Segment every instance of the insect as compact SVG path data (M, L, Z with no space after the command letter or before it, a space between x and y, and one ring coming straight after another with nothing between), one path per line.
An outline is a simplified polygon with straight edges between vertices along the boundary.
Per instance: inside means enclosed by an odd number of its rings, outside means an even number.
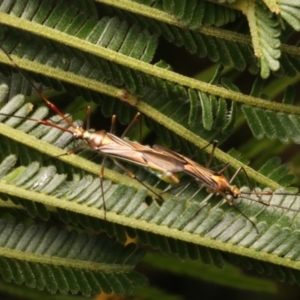
M229 180L222 174L230 165L229 163L225 165L221 171L216 172L208 168L209 165L211 161L211 158L209 159L208 166L205 167L182 155L167 148L163 147L159 145L153 145L153 149L164 152L181 161L184 166L183 172L191 176L195 179L199 186L205 186L208 192L213 194L220 195L224 198L229 205L233 207L245 217L253 225L258 233L258 230L254 222L253 222L240 210L234 205L234 200L239 198L243 198L260 203L266 206L271 206L299 213L299 210L294 209L278 205L265 201L261 197L264 195L273 195L273 192L269 191L257 192L259 191L246 192L242 191L239 187L231 184L240 172L244 172L250 183L250 180L244 168L242 167L238 168L230 180ZM257 195L257 201L244 195ZM276 193L276 195L289 195L291 194L285 193ZM212 153L213 153L216 146L214 143Z
M76 153L84 149L86 146L95 151L103 155L112 159L116 165L126 172L129 177L138 181L144 186L149 189L149 187L139 180L134 174L119 163L117 159L123 160L152 170L163 180L170 183L178 183L179 180L176 174L179 172L183 171L183 165L180 160L163 151L159 151L132 141L124 140L124 136L128 129L127 128L120 138L113 134L116 120L116 116L112 117L111 133L104 130L95 131L89 130L89 120L87 123L87 129L76 125L66 116L51 102L47 98L32 82L25 72L16 65L8 53L1 47L3 51L12 63L28 81L30 84L51 110L58 114L71 128L66 128L56 123L46 120L42 120L28 117L14 116L12 117L30 120L44 125L53 127L72 134L75 139L83 140L85 145L66 152L66 154L71 154ZM104 196L103 189L104 163L102 163L99 176L100 176L102 193ZM139 112L128 126L132 126L138 119L140 115ZM87 115L89 118L91 108L87 107ZM103 199L103 206L105 211L105 203Z
M124 140L125 131L121 137L114 136L114 125L117 119L113 115L111 131L107 133L105 130L93 131L89 131L89 124L85 130L82 126L77 126L67 117L37 89L35 85L31 82L26 74L14 63L9 55L3 50L12 62L29 81L32 86L49 107L59 115L71 128L66 128L46 120L42 120L31 118L25 118L44 125L54 127L63 131L68 132L73 135L75 139L84 140L87 146L99 153L111 158L115 163L119 167L126 172L129 177L138 181L147 188L150 188L142 182L138 180L134 174L119 163L117 159L123 160L153 170L163 181L176 184L180 182L177 173L183 172L193 177L199 185L204 185L212 193L222 195L229 205L233 205L233 200L239 198L245 198L244 193L239 188L231 184L240 171L246 171L242 168L238 169L234 176L229 181L222 173L229 165L228 163L223 170L219 172L215 172L208 168L211 158L206 168L190 159L173 151L158 145L155 145L151 148L132 141ZM104 176L104 165L103 163L99 174L101 181L102 196L103 192L102 180ZM72 154L83 149L83 146L69 151L65 154ZM260 198L256 201L268 206L271 204ZM245 214L235 207L238 211L248 219L256 229L255 225ZM139 113L133 120L129 127L139 119ZM90 115L89 107L87 107L87 115ZM103 198L103 209L105 210L105 202ZM273 193L265 192L264 195L270 195ZM289 208L285 208L292 211L297 211ZM258 195L257 191L252 193ZM275 205L271 205L277 207L283 207Z

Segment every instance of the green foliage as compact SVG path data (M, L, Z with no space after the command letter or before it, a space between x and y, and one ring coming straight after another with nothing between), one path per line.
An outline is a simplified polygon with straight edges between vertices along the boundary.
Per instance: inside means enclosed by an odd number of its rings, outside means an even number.
M58 228L53 226L49 227L41 223L33 222L29 225L23 222L18 222L1 218L0 224L1 236L1 275L4 281L17 283L18 285L23 284L28 287L47 291L53 294L58 292L64 294L70 293L75 294L80 293L87 297L102 291L109 293L113 291L117 294L122 295L130 293L136 284L141 284L144 280L131 269L141 255L140 251L135 252L135 244L124 246L116 243L104 236L99 235L89 236L85 234L80 235L76 232Z
M219 285L224 285L228 287L233 287L239 289L244 289L250 291L254 291L270 293L276 293L276 286L272 281L263 279L252 278L243 274L239 269L227 263L220 269L212 268L208 265L203 264L198 261L184 261L186 262L179 261L173 257L160 256L153 253L149 252L143 260L143 262L152 267L160 269L162 271L168 271L180 275L184 274L191 278L213 282Z
M265 157L263 166L257 172L249 167L238 151L223 152L217 148L211 167L219 171L225 162L233 165L224 174L229 179L240 166L246 170L247 177L242 171L233 182L245 192L254 187L277 189L274 195L264 195L263 200L271 203L271 207L261 204L256 194L235 200L232 208L220 197L210 197L206 191L184 177L180 181L189 183L183 188L179 186L162 193L168 185L146 170L125 163L126 168L135 173L138 179L151 187L151 192L126 175L116 166L109 164L105 170L102 196L99 175L101 159L90 160L91 150L87 149L78 155L64 155L66 151L83 144L74 141L69 133L21 117L25 116L40 120L45 118L64 127L69 126L57 116L48 117L48 108L38 105L34 107L25 96L30 95L33 102L32 88L4 53L0 51L1 72L0 101L0 183L2 222L0 258L0 271L5 281L55 293L79 293L88 296L104 291L124 295L133 293L133 286L146 284L144 277L132 270L143 254L132 245L123 246L128 237L137 239L141 245L156 249L165 254L176 254L181 260L192 259L221 268L229 262L270 275L284 282L299 284L299 194L286 195L283 187L289 186L294 179L287 164L281 164L280 159L268 156L269 146L263 150ZM108 117L115 113L123 124L129 123L137 110L143 113L148 128L157 133L163 144L205 165L211 147L198 152L214 139L225 142L235 139L237 124L247 123L256 140L266 138L279 142L300 144L299 111L296 90L289 85L298 83L300 66L299 47L281 44L288 35L299 28L299 6L295 1L267 2L219 1L215 2L190 0L186 1L115 1L36 1L4 0L0 2L0 44L16 63L46 94L50 88L63 98L80 96L87 101L93 101L101 108L98 114ZM215 72L210 72L210 83L181 75L176 64L161 60L160 45L163 38L169 43L168 47L179 46L187 50L181 63L192 54L220 64ZM276 102L270 95L265 95L265 83L258 74L271 81L277 75L296 76L292 83L280 78L281 93ZM231 78L243 78L246 68L258 77L245 88ZM244 34L243 17L241 11L246 17L251 32ZM69 251L62 252L69 237L75 241ZM34 245L48 243L43 252ZM164 292L152 290L152 294L166 297ZM258 142L253 140L249 147L255 148ZM153 192L161 194L163 199L157 199ZM241 93L240 89L250 91L249 95ZM240 28L240 34L231 28ZM81 127L82 121L74 121Z

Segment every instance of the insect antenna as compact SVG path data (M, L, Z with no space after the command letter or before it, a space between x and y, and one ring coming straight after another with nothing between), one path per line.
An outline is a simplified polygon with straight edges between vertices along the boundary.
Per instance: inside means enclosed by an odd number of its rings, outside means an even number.
M47 99L47 98L33 83L27 73L22 70L14 61L11 57L1 45L0 46L0 47L4 53L8 58L12 64L22 75L29 83L31 86L37 93L45 102L50 108L50 109L56 113L70 125L71 127L76 128L76 127L72 121L68 118L51 102Z
M55 123L50 122L50 121L38 119L33 118L29 117L21 116L14 115L13 118L18 118L20 119L33 121L40 124L47 126L53 127L69 133L73 134L73 131L67 128L61 126ZM0 113L1 116L12 117L11 115L3 113Z
M285 206L276 204L273 204L267 201L261 199L261 197L265 195L268 196L296 196L297 194L298 193L293 193L277 192L265 191L259 192L261 191L248 192L242 191L240 197L241 198L246 199L250 201L256 202L262 204L266 206L274 207L298 213L300 213L300 210ZM252 199L254 198L243 196L246 195L252 195L259 196L258 199Z

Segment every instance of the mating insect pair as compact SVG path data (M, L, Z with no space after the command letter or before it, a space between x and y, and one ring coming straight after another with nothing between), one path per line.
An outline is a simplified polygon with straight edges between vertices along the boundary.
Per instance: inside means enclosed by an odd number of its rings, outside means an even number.
M245 193L241 191L238 187L231 185L233 180L242 169L241 167L232 179L228 180L221 172L215 172L209 169L209 166L204 167L188 158L162 146L155 145L151 148L140 144L123 139L124 134L120 137L114 136L114 130L115 118L113 119L111 132L107 132L103 130L93 132L89 130L89 125L86 129L77 126L44 96L29 79L29 81L32 86L51 109L57 113L71 128L66 128L56 123L44 120L39 120L32 118L26 118L44 125L54 127L63 131L71 133L75 139L83 139L89 148L109 157L132 178L138 180L134 174L122 166L116 159L120 159L154 170L165 181L177 184L179 181L177 174L182 172L194 178L199 185L207 187L211 193L222 195L227 202L232 206L234 198L244 197ZM259 197L257 202L270 206L269 202L263 201L260 196L263 195L257 192L251 192ZM83 148L81 147L70 151L67 154L75 153ZM102 165L100 173L100 178L102 179L104 175L104 169ZM13 63L27 79L26 74ZM132 123L136 122L140 115L137 115ZM102 180L101 180L102 196L103 194ZM8 58L13 62L10 56L7 54ZM287 210L296 211L286 207ZM262 193L269 195L272 193ZM144 185L141 181L139 182Z

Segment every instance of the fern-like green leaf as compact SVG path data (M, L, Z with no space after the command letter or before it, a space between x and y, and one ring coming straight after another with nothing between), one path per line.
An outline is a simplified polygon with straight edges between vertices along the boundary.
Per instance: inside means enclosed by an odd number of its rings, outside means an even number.
M300 20L299 16L300 12L300 6L298 2L296 1L292 1L280 0L278 4L280 8L280 13L281 17L295 29L299 31L300 29Z
M270 70L274 71L278 70L280 66L278 59L280 56L280 52L279 48L280 44L279 37L280 32L279 28L279 24L277 18L268 11L267 8L257 1L247 8L248 18L250 28L252 35L253 46L256 54L256 56L260 58L261 68L261 76L266 79L269 75Z
M1 237L0 254L0 270L2 278L7 282L11 282L40 290L45 290L52 294L57 293L65 294L69 293L76 294L80 293L86 296L95 295L102 291L108 293L114 292L119 295L123 295L132 293L134 286L146 283L145 278L133 271L133 267L141 257L143 251L136 251L136 247L132 244L125 246L116 243L102 235L87 236L86 234L79 234L75 231L70 231L33 222L29 226L21 222L7 220L1 217L0 222ZM117 280L118 285L114 284Z
M105 215L102 208L102 201L98 176L91 174L91 163L83 162L77 157L76 162L70 157L63 157L51 161L53 166L39 154L28 147L33 148L32 138L14 130L5 125L1 125L2 133L21 141L21 143L3 137L1 142L7 144L6 151L1 154L3 158L0 170L2 176L0 190L2 194L6 194L5 199L15 206L23 206L32 217L39 217L47 221L54 208L63 221L75 224L87 224L88 219L83 219L83 215L90 218L98 218L131 228L131 235L137 235L142 243L159 249L165 254L175 253L182 259L201 257L207 262L208 257L202 254L204 246L209 247L209 261L220 268L224 254L232 259L236 254L251 258L248 262L252 267L256 266L250 251L266 249L255 255L255 259L261 260L271 270L276 271L271 263L281 264L281 272L286 273L285 268L290 267L289 260L295 258L298 254L291 255L285 250L292 246L288 242L284 248L278 246L284 241L289 241L298 231L297 213L280 208L267 207L257 202L256 194L252 196L252 201L242 199L234 202L234 206L246 215L244 216L226 203L214 201L204 205L207 200L207 195L203 190L194 195L199 188L195 186L181 191L177 195L167 194L163 196L165 202L160 206L153 202L149 206L145 202L146 192L144 188L135 187L131 181L125 177L112 177L112 181L118 179L126 185L117 184L109 181L104 181L104 194L107 211ZM279 193L272 196L264 196L264 200L276 205L298 210L299 195L289 196L283 195ZM103 226L110 236L125 234L116 227ZM53 145L45 146L44 153L52 156L59 152ZM76 171L71 167L72 177L68 176L68 168L67 162L83 169L84 173ZM297 263L294 262L292 273L297 274ZM37 148L42 149L44 142L40 141ZM58 169L65 170L66 174L61 174ZM107 169L105 174L109 179L110 173ZM250 223L249 218L255 223L256 228ZM16 156L20 164L16 165ZM121 294L126 291L116 290ZM61 215L62 209L67 212ZM8 121L14 119L13 115ZM294 248L293 253L298 249Z
M210 26L214 25L217 26L221 26L230 22L234 21L237 13L230 9L226 7L219 6L213 3L206 1L185 1L163 0L163 10L172 15L185 25L192 29L197 28L201 25L206 25Z
M249 125L254 136L259 139L263 138L265 136L272 140L274 139L278 139L283 142L286 143L291 140L295 143L300 144L300 137L299 124L300 120L298 116L272 112L272 111L263 110L258 108L254 108L247 106L243 106L242 109L247 119Z
M296 86L300 69L299 48L285 45L278 47L280 10L276 17L267 10L274 12L273 7L251 9L269 18L256 18L254 23L260 31L265 23L269 35L262 35L260 43L268 60L262 69L252 50L250 37L227 29L232 28L244 33L240 20L241 2L227 2L223 8L221 0L217 3L188 1L155 1L103 0L99 3L79 0L68 3L64 1L10 1L0 1L1 45L40 88L51 87L56 91L43 91L56 95L79 95L100 105L96 116L117 114L122 123L128 123L137 109L146 116L146 124L159 134L159 142L205 165L211 150L206 144L214 139L228 143L221 147L230 148L232 140L258 151L262 145L257 141L248 144L247 136L268 137L274 140L299 143L297 95L290 90L286 92L282 103L271 101L291 84ZM225 260L275 276L280 280L291 283L299 281L298 247L299 195L288 195L280 188L275 195L264 195L262 199L274 205L269 206L259 203L257 195L244 195L252 200L242 198L235 200L232 208L222 198L215 195L210 199L207 192L186 176L180 179L181 184L164 193L166 185L149 171L126 163L126 168L135 173L138 179L164 198L160 199L137 182L123 175L119 168L107 162L104 176L104 197L107 209L104 213L99 177L101 159L97 156L92 163L89 159L91 151L87 149L80 155L61 155L77 146L68 133L13 116L18 115L42 119L46 118L48 109L41 107L36 110L19 93L32 95L30 101L36 101L30 86L12 67L12 61L0 50L1 81L7 84L0 88L3 112L11 116L0 116L1 149L0 154L0 179L1 207L15 216L27 214L36 222L57 222L60 226L71 225L87 232L106 232L108 236L124 243L128 236L166 254L174 254L183 259L198 259L221 268ZM266 157L264 166L257 172L247 166L248 161L233 153L227 154L217 149L210 169L221 170L225 162L233 165L223 174L229 179L239 167L244 167L249 177L241 172L232 182L246 192L256 186L275 189L291 184L292 178L286 165L268 157L270 146L266 148L262 156ZM250 91L252 76L242 77L248 67L250 72L267 74L280 63L281 68L273 74L295 76L292 80L277 79L281 83L266 87L257 79L250 96L244 91ZM120 294L128 294L124 286L130 277L107 275L102 284ZM81 287L63 291L84 291L88 296L89 290L84 284L85 280L77 270L74 277L83 282ZM239 103L253 132L239 128L243 122ZM177 59L180 63L173 63L173 53L178 51L173 45L185 48ZM206 69L208 61L199 60L199 55L222 65ZM16 281L23 284L22 275L12 262ZM56 115L50 119L65 126ZM27 278L30 284L35 281L32 276ZM238 137L233 133L240 130L242 134ZM73 110L66 107L63 112L68 113ZM226 23L226 30L217 27ZM270 45L275 46L275 52L270 51ZM50 290L58 290L54 283ZM163 37L170 43L161 43ZM281 41L287 38L290 28ZM186 64L187 71L181 71ZM81 102L78 107L86 106Z
M188 92L177 85L173 85L166 81L161 81L157 82L157 79L146 77L140 77L141 73L137 76L129 70L127 70L122 67L109 63L102 59L96 71L93 65L88 73L93 75L95 71L99 75L99 70L103 70L103 79L107 81L110 77L110 81L117 85L125 84L129 90L140 93L143 100L147 103L150 96L151 105L155 105L154 99L159 99L158 96L162 98L170 98L170 105L174 106L173 99L176 98L181 102L188 98ZM114 92L110 86L102 86L98 84L97 89L106 93L119 97L123 97L120 93L120 91L114 90ZM223 130L214 136L215 139L222 140L230 133L230 130L226 131ZM147 114L157 115L156 111L151 112L149 109L140 105L136 105L140 110ZM90 93L86 94L86 89L80 92L86 97L94 98L99 103L99 96ZM111 111L113 103L110 98L110 101L106 101L104 106ZM186 118L184 114L185 110L180 110L181 115L176 118L178 121ZM212 135L204 130L201 135L206 138ZM78 64L83 66L83 64L75 59L72 65L76 65ZM192 131L197 132L202 129L198 127L196 128L190 128ZM22 40L21 43L25 43L32 44L31 40ZM169 118L164 121L165 125L171 124ZM83 85L85 87L91 86L91 81ZM194 113L191 109L189 118L190 120ZM64 87L69 91L70 87L64 83ZM170 128L176 131L176 127L170 125ZM86 70L88 61L85 61L84 65ZM77 84L82 84L83 82L80 78ZM172 119L174 113L170 111ZM166 106L164 102L159 101L160 105L162 103ZM216 118L216 122L218 123L221 121ZM48 58L49 49L47 49L47 56ZM178 126L177 127L178 133L180 134ZM86 76L86 71L82 75ZM62 74L62 79L66 77ZM224 127L228 130L228 125ZM191 135L190 140L194 140ZM149 93L149 88L151 89L151 93ZM202 125L199 121L197 124ZM84 70L82 66L80 70ZM12 34L9 35L12 39ZM74 77L71 82L74 82ZM16 43L18 39L13 42ZM42 55L38 55L39 58ZM208 116L210 114L204 114ZM233 124L232 122L227 124ZM186 126L189 126L188 122ZM54 50L52 49L52 54Z
M182 1L180 4L175 1L161 1L165 5L156 4L152 10L148 8L143 10L143 6L136 5L131 0L120 1L102 0L100 1L118 9L113 9L113 13L124 17L124 10L129 19L133 19L144 24L151 30L155 32L159 31L167 40L178 46L186 46L188 51L192 53L196 52L200 57L207 56L213 61L220 61L224 66L232 63L240 70L245 68L247 64L238 64L235 55L238 54L242 61L247 62L254 73L258 72L258 58L263 69L262 76L267 78L270 71L278 70L279 66L278 59L280 55L279 42L272 26L276 18L271 12L279 13L280 9L278 5L275 10L268 11L265 7L262 10L262 2L252 6L246 5L242 2L228 1L232 3L224 7L220 5L210 3L209 1L202 1L200 5L198 0L195 10L195 27L192 21L188 25L192 30L186 30L186 24L183 22L188 22L191 16L190 12L196 4L194 1ZM225 23L232 22L240 15L238 11L242 11L247 17L250 25L252 41L255 51L256 59L250 46L249 41L245 36L238 39L235 32L222 31L215 31L214 27L201 29L197 28L200 24L209 26L213 25L218 26ZM282 5L282 12L287 22L292 22L293 26L297 26L297 6L293 1L289 1ZM290 76L293 76L287 62L292 59L295 53L291 48L287 56L284 48L282 52L284 57L280 62L282 66L281 71ZM260 30L264 39L258 39L256 34ZM188 39L193 41L193 47L187 47L192 44L183 42ZM163 5L168 14L163 14L156 11L158 10L164 10ZM152 16L151 22L143 16ZM174 22L173 16L178 18L178 22ZM269 24L263 24L268 18ZM263 33L268 27L268 34ZM152 3L143 3L146 5L152 5ZM134 12L134 15L128 12L130 6L130 12ZM279 26L276 31L279 35ZM228 6L232 8L229 11ZM108 10L111 11L109 6Z
M281 160L277 157L275 157L270 159L259 169L260 174L261 173L266 175L283 186L288 186L292 184L295 180L295 176L294 175L290 173L290 166L287 164L281 164Z

